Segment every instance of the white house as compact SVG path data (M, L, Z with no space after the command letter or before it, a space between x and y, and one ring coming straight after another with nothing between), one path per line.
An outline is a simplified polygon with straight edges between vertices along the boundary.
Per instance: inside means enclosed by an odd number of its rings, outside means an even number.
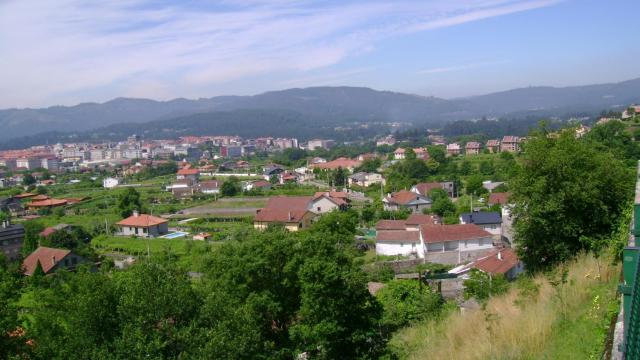
M136 211L134 211L133 215L116 223L121 229L121 234L126 236L153 237L163 235L168 233L168 221L165 219L145 214L140 214Z
M118 178L108 177L104 179L103 180L103 187L106 188L113 188L117 187L120 183L120 181Z
M385 180L381 174L375 173L358 172L350 176L348 180L349 185L356 185L364 187L367 187L374 184L385 184Z
M387 195L382 201L385 210L392 211L396 211L402 209L406 209L415 212L421 213L423 210L431 207L432 201L428 197L405 190L401 190L401 191Z

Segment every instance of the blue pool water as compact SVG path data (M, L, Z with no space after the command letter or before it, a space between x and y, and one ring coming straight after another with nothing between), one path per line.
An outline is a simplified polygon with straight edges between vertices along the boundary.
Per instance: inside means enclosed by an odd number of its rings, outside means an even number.
M189 233L178 231L176 232L175 232L162 236L162 238L171 239L173 239L186 236Z

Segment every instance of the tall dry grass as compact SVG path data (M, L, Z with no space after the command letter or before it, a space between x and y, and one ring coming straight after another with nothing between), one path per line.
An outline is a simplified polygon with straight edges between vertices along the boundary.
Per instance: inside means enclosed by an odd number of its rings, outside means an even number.
M593 305L593 287L609 283L614 289L619 267L610 265L608 259L600 259L601 280L598 275L598 263L591 255L581 255L575 260L567 264L567 282L554 287L550 281L555 278L541 275L532 279L538 286L537 294L527 294L515 286L505 295L491 299L484 309L473 310L462 313L456 311L441 320L414 326L406 329L395 336L390 346L409 359L457 359L464 360L487 359L527 359L539 357L550 341L554 341L553 326L558 320L584 315L585 311L598 312L592 316L605 316L606 309Z

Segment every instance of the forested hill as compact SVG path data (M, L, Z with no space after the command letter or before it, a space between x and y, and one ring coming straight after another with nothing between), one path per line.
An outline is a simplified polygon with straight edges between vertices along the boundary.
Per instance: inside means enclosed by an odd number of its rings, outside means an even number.
M103 134L103 128L118 124L109 130L115 134L124 129L138 132L137 127L156 133L158 124L169 130L185 121L184 131L194 122L198 123L197 128L208 131L215 126L215 134L231 134L236 127L245 135L264 128L270 129L263 135L304 136L301 130L320 135L328 126L341 126L353 122L409 122L417 126L440 126L451 121L477 119L484 116L509 118L546 117L595 113L608 109L620 109L632 103L640 103L640 78L620 83L559 88L547 87L525 88L461 99L448 100L359 87L316 87L268 92L253 96L222 96L199 100L177 99L163 102L145 99L120 98L104 103L87 103L69 107L58 106L41 109L16 109L0 110L0 143L7 149L7 141L25 136L54 142L58 136L52 136L51 132L57 132L67 138L98 129L92 136ZM291 127L279 127L283 122L276 120L270 127L268 122L283 118L296 120ZM49 132L48 137L39 134Z

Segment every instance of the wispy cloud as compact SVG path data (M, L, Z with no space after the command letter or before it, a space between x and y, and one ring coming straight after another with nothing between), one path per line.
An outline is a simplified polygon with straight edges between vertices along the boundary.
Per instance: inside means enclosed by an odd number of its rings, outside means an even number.
M501 60L497 61L492 61L471 63L460 65L440 67L425 69L421 70L416 73L420 74L436 74L454 72L480 68L493 65L505 64L509 62L506 60Z
M142 0L98 1L72 0L41 1L32 0L10 0L0 3L0 100L0 107L50 104L133 94L140 96L158 96L207 95L213 84L223 87L233 81L272 74L287 73L290 77L283 83L306 84L314 80L309 74L341 63L350 57L372 48L379 41L411 33L449 26L553 5L560 0L407 0L395 2L358 0L349 2L297 0L241 0L175 2ZM347 73L319 76L317 82L328 82L351 75Z

